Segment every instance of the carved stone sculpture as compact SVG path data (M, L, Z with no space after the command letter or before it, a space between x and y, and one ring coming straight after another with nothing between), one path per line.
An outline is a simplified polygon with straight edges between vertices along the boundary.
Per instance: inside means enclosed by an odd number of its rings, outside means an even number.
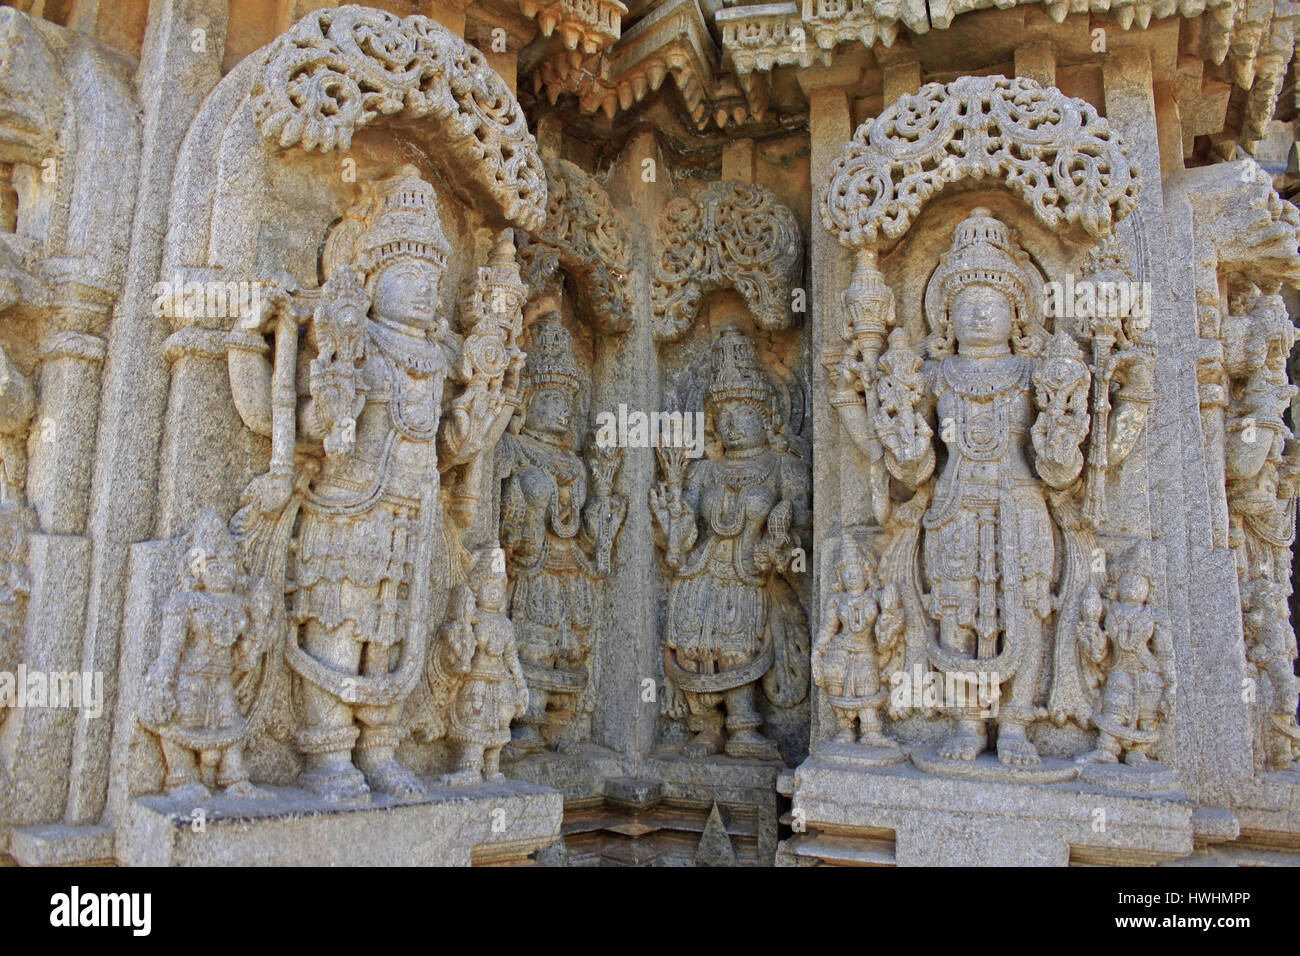
M27 535L36 528L36 515L22 501L0 500L0 672L12 675L16 674L21 657L21 645L31 585L27 565ZM8 695L0 695L0 727L2 727L8 707Z
M1300 479L1300 446L1283 417L1297 391L1287 378L1287 361L1298 334L1279 295L1234 295L1230 314L1223 319L1224 365L1229 381L1228 406L1225 423L1225 473L1229 523L1229 544L1235 549L1243 606L1243 624L1248 664L1255 674L1255 724L1257 764L1270 771L1292 767L1300 750L1300 731L1296 719L1297 679L1294 672L1296 639L1288 621L1288 600L1291 594L1292 545L1295 541L1297 484Z
M1056 539L1063 534L1067 553L1079 553L1080 511L1102 521L1106 470L1125 459L1145 420L1152 357L1135 344L1139 332L1113 309L1098 316L1081 336L1093 338L1093 369L1071 333L1060 326L1051 335L1042 323L1043 282L1009 227L978 207L955 230L953 243L928 283L924 302L930 333L919 351L904 330L893 330L873 381L874 359L894 321L892 294L878 273L872 252L861 252L856 280L845 295L847 353L839 361L839 391L834 401L851 436L867 453L873 513L886 531L887 579L898 582L905 604L934 623L937 640L930 640L930 621L915 621L912 640L926 643L924 656L953 683L997 685L1002 703L997 713L999 759L1010 766L1034 766L1041 760L1025 729L1039 714L1053 653L1054 613L1061 588ZM986 747L988 713L969 697L946 708L956 719L956 732L938 750L942 759L971 761ZM935 433L947 449L946 463L936 481ZM1089 391L1115 402L1114 414L1103 418ZM924 593L915 593L911 568L919 549ZM890 482L912 490L911 501L897 501ZM1106 384L1093 390L1095 369Z
M691 757L726 752L729 756L774 758L777 746L759 733L758 686L776 706L792 707L805 697L808 677L808 638L805 616L787 574L809 520L809 472L806 464L785 448L773 387L750 339L736 326L724 329L712 347L711 378L704 406L721 444L717 453L687 465L681 449L660 449L665 478L650 494L651 509L672 581L668 603L664 654L667 679L684 697L692 736L682 751Z
M890 693L888 674L895 649L900 649L906 619L896 585L880 581L876 561L850 537L844 539L835 569L836 584L824 604L820 629L812 654L812 679L826 692L839 729L830 743L898 750L898 745L883 733L882 715Z
M452 617L444 626L430 662L434 681L446 688L442 695L446 703L445 736L455 749L454 770L443 778L445 785L462 786L505 779L498 768L502 748L510 741L510 722L527 712L529 693L517 653L514 629L506 613L507 577L503 570L493 570L494 556L491 550L481 552L472 570L469 583L459 588Z
M1162 725L1172 710L1175 688L1173 652L1168 626L1162 614L1151 605L1152 588L1146 567L1149 562L1140 555L1117 565L1116 585L1106 600L1094 589L1083 601L1076 637L1086 661L1101 674L1100 692L1092 720L1098 731L1097 749L1079 759L1087 762L1113 764L1121 761L1132 767L1146 767L1154 762Z
M497 240L490 265L479 270L470 295L460 306L464 338L435 310L450 245L440 225L434 189L410 166L385 179L333 229L323 251L327 280L317 292L270 291L266 315L251 315L230 335L230 372L235 399L246 422L272 437L271 470L248 487L245 509L234 520L247 549L284 574L285 551L297 511L292 621L299 637L285 642L287 664L300 679L301 724L295 739L306 760L299 782L328 800L365 800L372 789L404 799L421 795L424 787L394 756L404 732L399 722L402 705L426 665L430 623L440 620L460 531L473 521L480 457L498 439L514 409L514 386L521 355L516 347L523 293L508 231ZM317 352L299 375L296 324L309 318L307 342ZM271 368L262 331L268 317L276 322L276 361ZM453 399L443 393L449 383L461 386ZM305 443L308 454L295 457L295 442ZM320 441L324 460L309 452ZM294 385L305 379L305 395Z
M191 803L209 798L213 781L228 795L243 799L260 799L270 795L251 784L242 758L249 725L235 690L246 675L257 671L270 641L272 593L266 580L252 581L242 570L236 542L217 513L207 507L184 538L178 588L162 607L158 654L146 675L140 718L143 725L158 736L166 766L164 787L169 796Z
M588 659L592 649L593 583L609 574L614 543L626 513L626 501L612 491L612 481L622 459L618 448L588 447L589 466L577 453L579 431L577 397L582 385L570 335L557 312L549 311L537 318L531 328L523 379L522 421L519 434L504 436L499 461L503 476L500 539L508 556L510 572L510 611L519 639L521 657L529 688L529 705L516 728L514 747L525 753L540 750L548 741L564 746L573 742L564 736L579 709L588 680Z

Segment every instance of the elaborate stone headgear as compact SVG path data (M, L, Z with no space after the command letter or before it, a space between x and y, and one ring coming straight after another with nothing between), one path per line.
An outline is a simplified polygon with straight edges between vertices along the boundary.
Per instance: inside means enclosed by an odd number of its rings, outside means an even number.
M539 317L530 328L522 383L525 393L530 393L543 386L560 387L576 393L581 387L582 376L575 359L571 335L565 327L558 313L550 312Z
M1036 331L1042 328L1043 293L1041 276L1017 242L1014 229L993 217L988 208L978 207L956 227L951 248L940 256L939 264L927 286L924 305L927 319L933 331L944 329L950 324L949 310L956 295L966 286L983 285L998 288L1006 294L1026 331Z
M445 267L450 246L440 222L435 191L431 184L422 179L414 166L404 165L393 175L380 180L376 185L373 216L368 227L358 240L357 249L362 266L372 274L391 261L402 258L411 258L432 263L440 268Z
M235 541L225 522L212 507L204 507L199 512L189 530L183 538L184 551L181 557L181 577L183 581L192 580L195 557L199 559L200 563L210 557L225 553L233 559L237 554Z
M877 561L869 549L863 549L852 535L846 534L841 541L838 555L837 580L843 573L843 569L853 564L860 566L863 570L870 583L875 584Z
M748 400L762 405L774 413L774 389L758 357L752 341L736 326L728 326L721 333L712 348L711 367L711 382L705 397L706 407L730 400Z

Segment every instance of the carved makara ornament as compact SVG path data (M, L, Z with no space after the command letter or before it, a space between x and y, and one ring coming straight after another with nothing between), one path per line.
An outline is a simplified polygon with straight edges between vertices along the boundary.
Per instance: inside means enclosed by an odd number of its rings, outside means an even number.
M693 735L683 750L694 757L724 751L730 756L775 758L776 745L759 734L758 686L777 707L792 707L801 702L807 693L809 648L805 615L787 575L809 519L809 473L805 463L785 448L775 390L758 358L753 342L737 327L727 327L712 348L712 379L705 398L706 411L721 445L720 453L690 463L662 455L666 479L650 492L651 508L672 580L666 620L665 669L668 681L685 699L688 726Z
M471 523L481 488L483 453L493 447L514 411L523 295L509 233L502 233L460 310L463 338L436 312L449 246L439 220L434 189L409 166L378 182L332 231L323 251L327 281L320 289L297 292L275 287L266 297L268 315L245 318L230 336L231 385L246 422L263 424L272 439L271 470L251 484L234 525L254 567L285 581L292 536L294 599L283 656L298 680L300 721L295 740L306 761L299 783L330 800L365 800L370 788L402 798L421 795L423 786L394 756L405 730L399 721L403 703L426 667L429 635L443 613L453 565L461 558L460 532ZM306 341L316 349L303 377L298 374L297 324L309 318ZM276 331L274 368L269 368L263 332L269 318ZM444 393L449 384L461 386L453 399ZM302 377L308 382L305 396L294 385ZM319 440L324 458L311 450Z
M269 796L251 784L242 758L251 727L245 712L252 709L252 696L261 686L254 678L260 673L264 656L273 643L272 591L265 579L252 580L243 570L236 542L217 512L207 507L200 512L191 530L183 536L178 586L162 607L158 652L145 677L140 722L159 737L166 768L164 787L169 795L192 803L209 797L211 784L224 788L227 795L247 800Z
M1057 688L1057 678L1078 679L1078 667L1046 679L1054 655L1058 607L1075 608L1090 577L1079 556L1089 554L1093 526L1082 516L1089 496L1104 500L1103 477L1133 448L1132 419L1141 431L1150 397L1136 386L1116 394L1107 466L1091 471L1085 448L1096 419L1088 403L1099 358L1104 378L1149 383L1150 355L1117 332L1100 348L1093 328L1094 366L1066 328L1051 333L1043 326L1043 281L1011 229L981 207L959 224L927 287L923 304L930 334L919 346L895 324L894 305L869 249L860 251L854 283L845 293L847 351L829 358L839 369L833 403L854 442L867 453L873 513L886 534L881 546L883 579L896 584L908 616L906 664L925 661L945 675L945 685L970 687L966 701L946 702L957 731L938 751L943 759L973 760L986 747L988 711L982 711L974 687L998 686L998 755L1005 765L1032 766L1041 760L1025 729L1043 713L1045 688L1057 712L1087 725L1092 712L1079 687ZM935 433L947 448L946 462L936 478ZM875 361L887 333L890 348ZM921 581L913 572L920 551ZM905 501L894 486L913 491Z
M838 725L832 743L898 749L897 744L883 734L882 716L890 694L889 675L895 651L900 650L906 619L896 585L881 582L877 572L877 562L846 535L834 569L835 583L823 606L822 621L812 655L812 679L825 691Z
M498 462L503 478L500 537L510 566L510 612L518 637L523 668L529 687L529 707L516 726L514 747L523 752L540 750L547 742L563 746L573 743L567 733L582 704L588 681L588 661L593 645L594 582L609 574L615 540L626 513L626 500L611 491L614 475L622 461L618 449L587 448L590 466L578 455L578 399L583 379L575 360L572 340L557 311L542 313L531 326L523 379L522 423L518 434L504 436Z
M503 780L499 767L500 752L510 739L510 722L526 713L529 693L517 654L514 628L506 613L507 577L504 570L497 570L493 548L480 552L470 574L470 582L457 588L449 621L444 625L431 658L430 675L436 698L446 711L443 725L445 736L455 749L455 769L442 779L445 784L458 786Z

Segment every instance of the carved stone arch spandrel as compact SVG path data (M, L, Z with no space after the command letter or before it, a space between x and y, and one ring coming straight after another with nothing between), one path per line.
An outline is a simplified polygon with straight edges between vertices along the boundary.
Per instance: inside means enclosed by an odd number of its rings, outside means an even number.
M564 274L572 278L580 306L591 326L604 333L623 333L631 327L633 317L628 278L630 273L632 241L628 221L611 203L608 195L599 182L575 164L563 159L546 159L547 217L539 228L521 237L520 249L523 277L534 299L555 291Z
M1066 222L1099 239L1134 208L1142 179L1125 143L1091 104L1025 78L964 76L948 84L929 83L918 92L901 98L871 122L861 125L830 171L828 190L819 203L823 223L847 248L881 247L907 231L926 202L953 182L988 177L999 179L1026 202L1040 220L1053 229Z
M655 336L658 341L677 340L691 327L705 294L732 288L743 297L758 328L770 331L792 326L791 292L798 284L802 260L801 234L793 213L770 190L761 185L730 181L710 184L692 198L675 198L659 218L652 291Z

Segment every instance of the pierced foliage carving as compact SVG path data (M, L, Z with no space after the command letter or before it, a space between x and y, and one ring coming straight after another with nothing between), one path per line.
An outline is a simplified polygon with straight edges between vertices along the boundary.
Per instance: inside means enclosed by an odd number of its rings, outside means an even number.
M1135 206L1141 175L1125 144L1090 104L1025 78L965 76L947 85L927 84L917 94L902 97L877 118L861 126L831 169L828 189L820 206L823 223L849 248L877 246L904 234L926 201L950 184L965 178L998 177L1019 194L1046 226L1077 225L1096 238L1104 235Z
M800 271L801 245L799 228L791 211L768 188L733 181L713 184L700 191L693 199L680 198L671 202L660 217L652 300L658 340L671 340L682 336L694 319L702 296L710 292L732 287L744 297L757 326L768 331L791 326L791 289L797 284Z
M538 228L545 215L545 175L521 106L482 53L432 19L420 16L401 18L385 12L352 5L310 13L263 51L259 74L252 90L252 107L263 136L286 148L299 143L307 150L349 149L353 133L378 117L403 111L415 118L429 117L439 126L437 139L459 168L483 171L468 181L484 179L507 219L524 228Z

